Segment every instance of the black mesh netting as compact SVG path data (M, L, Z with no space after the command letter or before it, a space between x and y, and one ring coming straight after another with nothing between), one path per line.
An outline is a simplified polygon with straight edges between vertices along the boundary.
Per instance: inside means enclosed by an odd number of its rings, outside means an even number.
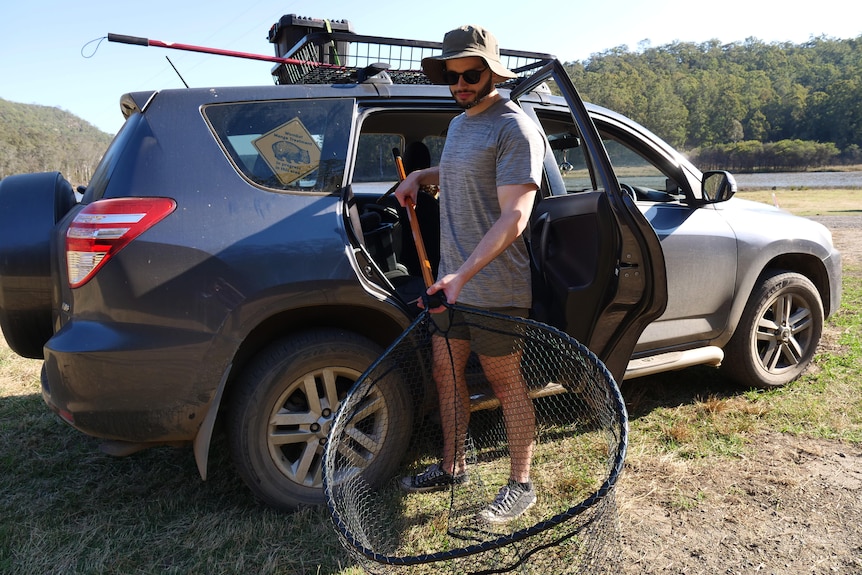
M612 573L618 570L619 543L614 488L623 464L627 440L627 415L618 387L608 370L587 348L560 331L537 322L472 310L455 305L446 309L443 328L424 311L404 334L367 370L344 399L332 428L324 460L324 486L333 521L345 546L369 573ZM528 472L536 502L514 520L487 511L510 478L523 482ZM437 491L405 490L415 484L408 479L435 465L453 470L459 479ZM453 379L461 372L468 393L454 393ZM445 435L450 436L448 455L443 456ZM474 344L466 344L464 329Z

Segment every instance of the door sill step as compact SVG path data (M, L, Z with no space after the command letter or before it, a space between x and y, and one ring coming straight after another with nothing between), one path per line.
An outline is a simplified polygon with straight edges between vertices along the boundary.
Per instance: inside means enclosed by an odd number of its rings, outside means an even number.
M668 371L676 370L697 365L710 365L716 367L720 366L725 355L720 347L708 346L701 348L670 352L632 360L629 363L624 378L626 380Z

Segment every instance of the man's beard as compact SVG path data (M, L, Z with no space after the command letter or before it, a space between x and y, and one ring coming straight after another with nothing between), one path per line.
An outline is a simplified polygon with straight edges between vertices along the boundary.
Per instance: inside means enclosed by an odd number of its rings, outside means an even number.
M461 107L466 110L474 107L483 101L492 91L494 87L493 85L492 78L489 78L486 84L483 85L477 92L476 96L472 101L462 102L456 98L456 102Z

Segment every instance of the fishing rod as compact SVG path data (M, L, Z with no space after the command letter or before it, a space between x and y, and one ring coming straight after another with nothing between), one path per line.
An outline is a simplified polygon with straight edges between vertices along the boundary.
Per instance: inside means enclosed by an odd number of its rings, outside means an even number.
M219 55L299 66L311 66L339 70L347 70L345 66L312 61L250 53L179 43L162 41L141 37L108 33L107 38L109 42L114 42L135 45L150 46Z

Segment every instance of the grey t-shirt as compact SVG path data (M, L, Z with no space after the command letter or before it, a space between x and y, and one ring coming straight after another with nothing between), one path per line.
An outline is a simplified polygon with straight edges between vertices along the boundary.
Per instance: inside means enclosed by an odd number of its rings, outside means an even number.
M501 211L497 196L497 187L505 185L533 184L540 187L545 149L545 141L538 127L516 104L504 98L476 116L458 115L450 124L440 163L441 258L438 277L455 272L471 254L484 235L499 218ZM459 303L480 307L532 307L529 255L524 243L520 238L472 278L463 288L459 296Z

